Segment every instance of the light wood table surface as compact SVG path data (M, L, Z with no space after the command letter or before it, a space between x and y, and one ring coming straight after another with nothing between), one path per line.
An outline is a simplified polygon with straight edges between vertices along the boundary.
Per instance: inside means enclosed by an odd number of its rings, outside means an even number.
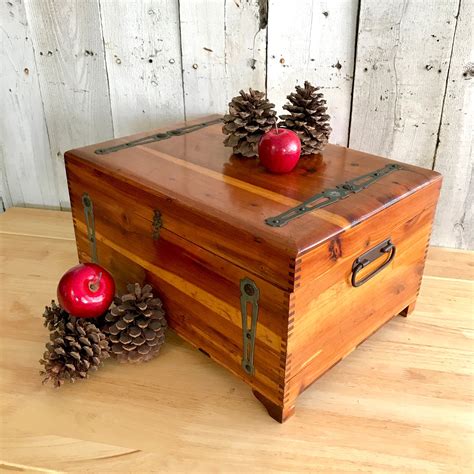
M344 472L348 471L397 472L473 472L473 288L474 256L470 252L431 248L417 308L409 318L395 317L299 397L294 417L282 426L271 419L246 385L170 332L159 358L141 366L123 366L111 360L88 380L56 390L41 384L38 362L49 334L42 324L43 307L55 296L57 282L64 271L77 262L70 213L27 209L10 209L0 217L1 300L0 365L1 389L0 470L6 472L236 472Z

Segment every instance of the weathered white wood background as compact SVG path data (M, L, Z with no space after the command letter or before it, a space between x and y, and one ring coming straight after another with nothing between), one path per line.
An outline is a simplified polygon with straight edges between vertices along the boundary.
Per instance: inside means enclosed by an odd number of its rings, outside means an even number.
M280 107L295 85L307 79L323 88L328 102L333 127L332 142L438 170L444 174L444 184L432 241L436 245L464 248L474 248L473 215L474 57L474 0L176 0L0 0L0 63L1 103L0 124L1 196L4 206L41 206L67 209L69 205L62 154L70 148L152 128L184 118L225 111L227 102L241 88L251 87L267 91L268 97Z

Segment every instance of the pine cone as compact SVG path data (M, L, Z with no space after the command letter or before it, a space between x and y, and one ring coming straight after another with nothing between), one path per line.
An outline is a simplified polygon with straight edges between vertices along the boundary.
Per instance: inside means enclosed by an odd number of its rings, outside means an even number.
M111 354L121 362L128 362L135 363L147 361L157 355L165 338L164 332L167 326L161 299L153 297L151 285L146 285L141 289L139 283L126 285L129 293L113 300L115 304L105 316L104 332L109 335L110 342L112 343Z
M46 350L40 362L45 368L39 373L45 376L43 383L50 381L54 386L59 387L67 381L72 382L81 378L87 378L89 370L96 370L101 364L103 360L109 357L109 347L105 335L91 322L86 319L69 316L69 318L58 323L57 327L50 335L50 341L46 345Z
M317 91L321 88L312 86L308 81L305 81L304 87L296 86L296 91L287 96L290 103L288 103L282 107L291 113L279 116L283 122L280 125L295 132L299 137L301 141L301 154L306 155L316 153L323 150L328 141L329 136L332 130L329 122L330 118L327 114L326 102L323 97L322 93Z
M69 315L65 310L61 308L61 306L56 304L54 300L51 301L51 306L45 306L45 310L43 314L44 320L44 326L48 328L50 331L54 331L58 327L61 322L65 322L68 319Z
M233 152L248 157L257 156L258 150L258 143L262 135L271 129L276 124L276 112L274 109L275 105L269 102L264 93L256 90L250 89L248 93L241 90L240 95L233 98L229 105L229 114L224 116L224 124L222 130L224 134L228 135L224 141L224 146L233 147Z

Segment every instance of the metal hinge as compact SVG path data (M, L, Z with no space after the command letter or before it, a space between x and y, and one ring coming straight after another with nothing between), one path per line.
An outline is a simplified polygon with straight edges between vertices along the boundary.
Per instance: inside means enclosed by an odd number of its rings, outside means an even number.
M218 118L216 119L183 127L159 133L128 142L105 148L100 148L95 150L95 153L101 155L112 153L133 147L147 144L164 140L196 131L202 128L222 122L223 118Z
M331 189L326 190L313 196L300 204L276 216L265 219L266 224L273 227L280 227L286 224L292 220L301 216L307 213L327 206L345 198L350 194L359 192L365 189L384 176L394 171L403 169L403 167L397 164L390 164L382 168L345 182Z
M82 196L82 201L84 209L86 225L87 229L87 238L89 242L90 246L90 252L91 258L93 263L98 263L96 242L95 229L95 225L93 209L93 205L92 201L90 197L86 192Z
M242 321L243 345L243 349L242 366L246 373L250 375L254 375L254 354L256 334L258 313L259 290L254 281L248 278L244 278L240 282L241 297L240 298ZM251 310L250 319L250 329L249 326L249 313L248 315L249 306Z

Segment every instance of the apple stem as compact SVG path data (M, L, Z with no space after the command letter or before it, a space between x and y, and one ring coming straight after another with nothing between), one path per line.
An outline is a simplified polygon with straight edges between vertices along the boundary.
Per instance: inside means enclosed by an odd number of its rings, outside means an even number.
M99 284L102 278L102 272L100 272L96 279L92 281L89 285L90 290L94 292L98 290L99 288Z
M276 131L277 136L279 133L279 131L277 123L277 119L275 119L275 123L274 123Z

